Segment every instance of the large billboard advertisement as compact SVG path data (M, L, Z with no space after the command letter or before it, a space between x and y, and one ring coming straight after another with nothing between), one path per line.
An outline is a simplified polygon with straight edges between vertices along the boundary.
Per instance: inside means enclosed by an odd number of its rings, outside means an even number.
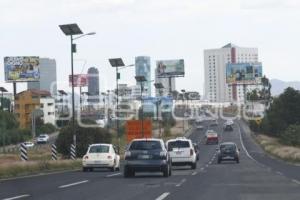
M227 64L226 73L226 80L228 84L252 84L260 82L260 81L262 77L262 64L260 63L238 63L236 64Z
M84 87L88 86L88 75L86 74L75 74L73 77L73 86L76 87ZM72 86L72 75L69 75L69 85Z
M184 76L185 72L184 71L184 60L182 59L178 59L180 60L159 60L156 62L157 68L156 67L157 77L161 77L178 76Z
M40 64L39 57L34 56L30 57L26 57L25 56L21 57L5 57L4 60L5 82L22 82L39 81L40 77Z

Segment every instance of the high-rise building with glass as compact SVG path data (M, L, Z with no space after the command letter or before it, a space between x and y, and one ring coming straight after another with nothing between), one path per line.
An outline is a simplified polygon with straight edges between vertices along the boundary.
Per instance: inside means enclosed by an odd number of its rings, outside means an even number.
M88 92L89 96L88 101L91 102L99 102L99 73L98 69L94 67L90 67L88 70Z
M151 96L151 62L150 57L146 56L139 56L135 58L135 66L136 76L143 76L146 78L147 82L142 84L144 84L144 90L147 95L147 96ZM139 81L138 83L137 81L136 85L140 85Z

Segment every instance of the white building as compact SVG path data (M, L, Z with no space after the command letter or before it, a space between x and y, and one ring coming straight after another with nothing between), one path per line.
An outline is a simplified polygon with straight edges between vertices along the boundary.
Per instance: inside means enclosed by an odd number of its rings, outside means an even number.
M57 88L56 69L56 63L55 59L44 58L40 58L40 81L36 82L28 82L27 85L28 89L32 89L45 90L50 92L52 96L55 96L57 93Z
M44 98L40 98L40 108L43 112L43 116L42 118L45 124L48 123L52 123L50 124L56 125L55 108L55 99L51 97L42 97Z
M229 63L247 63L258 62L258 48L249 48L239 47L230 43L225 46L221 48L217 49L212 49L204 50L204 64L205 86L205 98L211 102L224 102L233 101L233 92L233 88L228 86L226 83L226 65ZM234 90L239 91L244 91L244 86L237 86ZM242 99L245 97L241 96L240 99ZM240 96L244 94L243 92Z

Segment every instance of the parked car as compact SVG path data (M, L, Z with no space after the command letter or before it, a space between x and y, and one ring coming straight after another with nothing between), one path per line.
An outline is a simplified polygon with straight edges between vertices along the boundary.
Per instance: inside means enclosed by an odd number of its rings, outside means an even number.
M220 144L219 148L217 148L218 154L218 163L222 163L220 162L227 160L232 160L237 162L238 164L239 162L239 151L240 151L235 143L231 142L228 142Z
M171 165L171 160L168 152L165 147L163 140L159 139L148 139L135 139L129 144L127 149L125 153L124 172L124 178L135 176L135 172L162 172L164 177L170 176L172 172Z
M93 144L89 146L89 147L86 154L83 157L82 161L83 171L89 171L87 170L93 171L94 168L107 168L111 170L111 171L115 171L120 169L120 157L116 148L116 147L111 144Z
M34 143L32 142L25 142L21 144L24 144L26 148L30 148L34 147Z
M191 140L184 137L179 137L181 138L172 139L168 140L166 144L167 148L171 158L172 164L173 165L181 165L179 166L186 165L190 165L192 169L196 169L197 163L197 157L193 144Z
M205 140L207 141L205 141L207 145L210 144L218 144L219 142L219 137L217 132L213 130L208 130L205 135Z
M36 141L37 141L38 144L47 143L49 142L49 135L45 134L42 134L38 136Z

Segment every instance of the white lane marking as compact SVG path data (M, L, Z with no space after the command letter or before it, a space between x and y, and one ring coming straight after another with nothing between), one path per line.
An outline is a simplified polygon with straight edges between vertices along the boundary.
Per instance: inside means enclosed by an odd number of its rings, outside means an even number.
M166 198L166 197L170 195L170 194L171 193L168 192L164 193L155 199L156 200L162 200Z
M204 168L199 169L202 171L204 171Z
M182 179L176 186L176 187L180 187L182 184L186 182L186 179Z
M12 200L24 198L29 197L31 196L29 194L25 194L23 195L18 196L2 199L5 200Z
M209 162L209 165L213 164L211 163L213 162Z
M278 171L276 173L279 175L283 176L283 173L282 173Z
M112 174L105 176L108 177L112 177L121 175L121 173L115 173L117 174Z
M85 180L83 181L77 182L65 185L59 186L59 188L62 188L60 189L65 188L78 185L81 184L89 182L87 181L89 180Z
M194 176L197 175L198 172L194 172L190 175Z
M210 167L208 166L210 165L206 164L206 168Z
M293 182L299 185L300 185L300 181L296 180L297 179L292 179Z

